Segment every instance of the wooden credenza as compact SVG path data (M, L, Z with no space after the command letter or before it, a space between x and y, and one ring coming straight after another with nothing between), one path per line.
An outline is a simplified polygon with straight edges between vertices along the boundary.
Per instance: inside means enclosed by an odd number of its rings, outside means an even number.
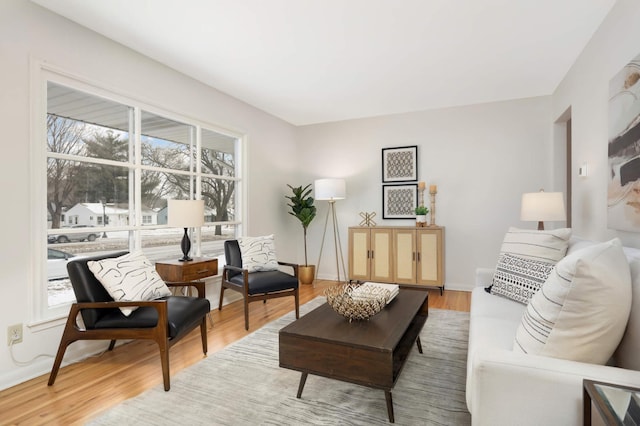
M436 287L443 291L445 283L444 256L444 227L434 226L430 227L349 227L349 279L354 280L395 283L408 287Z

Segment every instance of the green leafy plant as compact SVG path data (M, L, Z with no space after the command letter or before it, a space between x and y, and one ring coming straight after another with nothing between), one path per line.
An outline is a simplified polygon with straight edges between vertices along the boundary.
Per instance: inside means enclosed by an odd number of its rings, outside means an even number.
M427 207L423 206L419 206L415 208L415 214L418 215L424 215L428 214L429 210Z
M288 206L292 209L288 213L297 218L301 223L303 228L304 242L304 250L305 266L308 266L307 255L307 228L316 215L316 208L314 205L314 198L308 195L312 192L310 183L303 188L302 186L296 187L286 184L292 190L293 196L284 196L292 202Z

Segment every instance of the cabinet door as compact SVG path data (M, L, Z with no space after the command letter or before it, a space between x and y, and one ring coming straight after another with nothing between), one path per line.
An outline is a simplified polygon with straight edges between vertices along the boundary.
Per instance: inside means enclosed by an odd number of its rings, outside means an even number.
M436 230L417 230L417 253L418 258L417 269L417 283L419 284L443 286L442 247L443 241L442 234L442 230L438 229Z
M370 280L376 282L393 282L393 233L392 229L371 229Z
M394 257L395 269L395 283L402 284L416 284L416 253L415 230L411 229L394 229L394 245L395 253Z
M354 280L369 280L370 237L370 230L367 228L349 228L349 279Z

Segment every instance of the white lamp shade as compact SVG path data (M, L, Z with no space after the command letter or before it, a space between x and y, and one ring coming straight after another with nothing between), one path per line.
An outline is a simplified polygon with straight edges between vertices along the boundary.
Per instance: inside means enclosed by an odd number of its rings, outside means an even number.
M338 200L346 198L346 183L344 179L326 178L328 179L319 179L314 181L314 194L316 200Z
M204 225L204 200L174 200L170 199L168 202L168 225L171 227L187 228L194 227L200 227Z
M522 194L521 215L521 221L561 221L566 220L566 216L562 192L549 192L539 191L541 192L527 193Z

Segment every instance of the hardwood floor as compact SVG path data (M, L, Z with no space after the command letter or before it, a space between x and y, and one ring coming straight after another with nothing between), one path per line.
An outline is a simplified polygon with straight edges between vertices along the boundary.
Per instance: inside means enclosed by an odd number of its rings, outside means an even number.
M59 425L82 424L99 413L154 386L163 384L157 345L151 341L133 341L101 355L61 368L54 386L47 386L48 374L39 377L0 392L0 425ZM245 332L242 300L223 307L222 312L215 309L211 312L215 327L209 329L208 338L209 355L294 309L292 298L270 299L266 304L255 302L250 304L250 330ZM198 329L171 348L170 355L171 375L203 359ZM470 292L445 290L442 296L436 291L429 291L429 306L433 308L466 311L470 310ZM314 287L306 285L301 287L300 298L301 305L322 294L325 288L336 283L331 281L319 281Z

